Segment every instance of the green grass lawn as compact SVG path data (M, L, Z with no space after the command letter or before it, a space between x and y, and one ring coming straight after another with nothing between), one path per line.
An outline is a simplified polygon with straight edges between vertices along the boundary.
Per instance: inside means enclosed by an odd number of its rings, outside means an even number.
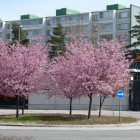
M35 124L52 125L87 125L104 124L120 124L119 119L118 117L108 116L96 117L98 116L91 116L91 119L88 120L86 115L74 115L70 116L66 114L26 114L24 115L20 115L18 119L14 118L16 117L12 115L7 115L0 116L0 122L8 122L16 123L31 124ZM121 123L132 123L138 121L137 119L128 117L121 117Z

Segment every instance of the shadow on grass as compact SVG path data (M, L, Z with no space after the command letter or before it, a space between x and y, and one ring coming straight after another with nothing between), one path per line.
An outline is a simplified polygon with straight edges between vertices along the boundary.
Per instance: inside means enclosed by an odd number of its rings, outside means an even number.
M0 134L0 140L36 140L32 137L24 136L24 137L10 136L1 136Z
M103 124L120 124L119 119L118 117L108 116L100 116L102 117L95 116L91 116L90 120L89 118L88 120L86 115L72 115L72 116L65 114L26 114L24 115L20 115L20 117L18 119L11 115L6 115L0 116L0 122L7 122L22 123L35 124L52 125L67 125L65 124L72 125L86 125ZM132 123L138 121L137 119L128 117L121 117L121 123Z
M15 117L15 115L10 115L12 114L8 115L0 115L0 120L4 119L8 119L6 120L11 119Z
M30 121L28 120L33 121L38 121L36 120L45 121L51 122L54 121L52 122L56 121L54 122L61 121L65 121L63 122L67 121L65 122L70 121L72 121L83 120L87 118L85 115L72 115L72 116L64 114L51 114L43 115L45 114L41 115L43 114L38 115L32 114L34 115L29 115L21 116L17 119L19 120L22 121Z

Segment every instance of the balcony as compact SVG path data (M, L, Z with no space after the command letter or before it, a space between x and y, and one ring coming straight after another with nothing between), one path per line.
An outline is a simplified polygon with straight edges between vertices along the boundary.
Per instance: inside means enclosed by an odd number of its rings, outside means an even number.
M27 30L38 29L42 29L43 27L43 25L42 24L38 25L40 24L36 25L29 25L23 26L23 30Z

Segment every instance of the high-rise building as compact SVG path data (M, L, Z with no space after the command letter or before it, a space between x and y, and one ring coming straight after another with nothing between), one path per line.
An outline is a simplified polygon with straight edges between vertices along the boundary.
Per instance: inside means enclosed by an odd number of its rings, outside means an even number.
M4 21L0 20L0 38L1 38L6 41L10 41L12 37L11 30L11 24L16 22L21 25L23 30L25 30L30 41L31 44L36 36L37 38L38 36L42 38L42 42L43 44L47 44L49 37L52 33L53 28L58 24L56 23L61 23L64 29L65 37L66 35L66 40L70 40L72 34L73 35L81 35L85 38L92 41L95 46L98 42L98 41L104 38L107 39L113 39L117 38L118 39L122 37L124 38L128 45L129 44L136 40L130 38L130 36L129 32L131 29L136 23L135 15L138 15L140 11L140 7L132 5L129 6L131 7L126 7L119 4L114 4L112 5L108 5L106 6L106 10L102 11L96 11L85 13L81 13L77 11L68 9L67 8L57 9L56 12L56 16L42 18L37 16L28 14L26 15L22 15L20 16L20 20L12 21Z

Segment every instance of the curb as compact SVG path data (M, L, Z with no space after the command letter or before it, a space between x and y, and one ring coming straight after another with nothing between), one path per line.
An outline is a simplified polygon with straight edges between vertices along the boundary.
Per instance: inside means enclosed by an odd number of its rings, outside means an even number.
M21 127L19 126L24 127L59 127L60 129L60 127L75 128L82 128L80 127L87 128L102 127L126 127L131 126L129 127L134 126L139 126L140 128L140 121L134 123L130 123L124 124L126 123L114 124L107 124L101 125L103 124L89 125L52 125L38 124L29 124L15 123L0 123L0 126L6 126Z

